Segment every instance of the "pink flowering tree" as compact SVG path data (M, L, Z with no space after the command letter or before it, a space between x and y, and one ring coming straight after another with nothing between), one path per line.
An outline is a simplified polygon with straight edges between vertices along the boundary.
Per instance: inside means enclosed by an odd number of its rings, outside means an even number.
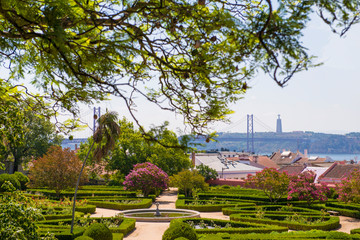
M360 170L353 170L350 175L342 179L342 180L338 185L337 183L336 189L338 193L338 200L346 202L351 202L360 203L360 183L359 185L360 179Z
M286 196L287 192L288 192L289 176L286 172L280 172L273 168L266 168L261 171L256 173L256 175L249 175L245 181L246 182L246 186L253 187L260 189L268 196L271 202L277 202L281 197Z
M330 192L329 188L325 185L321 184L315 184L314 182L316 175L314 172L309 171L301 173L297 176L293 176L290 181L289 185L288 200L295 198L306 201L309 206L316 200L322 201L326 201Z
M169 181L169 177L165 172L155 165L149 162L141 163L135 165L132 171L125 177L125 182L124 180L123 184L127 190L141 190L144 196L147 197L151 193L155 193L159 191L167 189Z

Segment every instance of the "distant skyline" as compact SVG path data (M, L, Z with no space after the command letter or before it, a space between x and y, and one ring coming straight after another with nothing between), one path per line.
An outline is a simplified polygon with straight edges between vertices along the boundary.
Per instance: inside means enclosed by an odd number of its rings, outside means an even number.
M285 88L280 88L267 76L260 74L248 83L251 87L241 100L230 107L236 112L229 117L233 124L216 123L211 126L213 131L246 132L246 121L240 122L249 114L254 114L263 124L254 123L254 131L258 132L275 131L277 116L281 115L283 132L302 131L343 134L351 132L360 132L360 62L358 58L360 54L360 24L354 25L343 39L331 32L330 28L315 17L305 32L303 42L309 49L311 54L318 56L318 61L324 63L323 65L295 75ZM138 108L137 115L144 126L159 125L165 121L170 121L170 129L179 134L178 128L185 131L181 116L176 116L172 113L158 110L145 100ZM107 107L110 110L119 112L120 117L125 116L130 120L129 115L120 100L114 99L94 106L101 106L103 113ZM88 122L92 125L92 108L82 107L82 120ZM92 134L90 130L74 133L74 137L88 137Z

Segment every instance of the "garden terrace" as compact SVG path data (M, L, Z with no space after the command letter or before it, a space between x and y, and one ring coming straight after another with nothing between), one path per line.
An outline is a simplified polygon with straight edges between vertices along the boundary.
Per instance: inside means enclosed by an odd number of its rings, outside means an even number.
M100 199L94 200L92 199L87 201L88 203L96 206L97 207L110 209L121 210L138 209L145 208L149 208L152 204L153 200L151 199L132 198L124 199L119 199L113 198L115 199Z
M283 232L288 232L288 227L274 226L269 225L254 223L243 222L220 220L215 219L199 218L188 218L186 219L177 219L171 221L170 226L175 223L181 221L187 223L194 228L197 234L208 234L225 233L229 233L233 234L236 233L240 234L253 233L260 233Z
M126 235L130 232L135 228L135 221L134 219L119 217L112 217L110 218L78 218L75 225L79 229L86 229L91 223L96 222L103 223L109 228L111 232L119 234ZM68 235L70 228L71 218L67 219L61 219L61 221L57 220L50 220L40 221L36 224L39 226L40 232L44 233L44 234L48 231L61 234L59 235ZM83 231L82 233L79 235L82 235Z
M198 193L197 197L201 200L215 199L224 200L240 201L244 202L245 201L250 201L254 203L261 204L261 203L265 204L269 204L269 199L267 196L261 195L244 195L240 193L233 194L232 192L227 194L225 193L218 194L216 193ZM278 201L287 201L286 198L283 198Z
M72 216L71 209L57 210L49 209L47 210L42 211L42 215L44 216L45 220L66 219L71 218ZM75 212L75 217L77 218L84 217L85 214L82 212Z
M176 208L183 209L189 209L202 212L214 212L221 211L225 207L234 207L239 205L248 206L252 206L255 204L253 203L245 203L233 201L224 200L218 199L220 200L196 200L182 199L178 199L176 202Z
M244 206L239 206L232 208L223 208L222 211L224 215L229 215L237 213L249 214L252 213L257 213L260 211L266 213L264 214L287 215L291 215L295 213L299 215L319 215L323 214L321 211L307 208L303 208L290 206L286 205L263 205L259 206L250 206L252 207ZM328 213L325 214L329 215Z
M360 219L360 204L352 203L331 202L326 202L325 205L326 210L331 211L335 211L339 213L341 215L356 218Z
M221 240L225 239L234 240L285 240L294 239L298 240L325 239L329 240L332 239L347 239L360 240L360 234L349 234L341 232L333 231L326 231L312 230L310 231L296 231L276 233L276 232L269 234L231 234L227 233L209 234L199 234L198 240Z
M289 215L264 214L260 218L258 214L230 214L230 219L234 221L248 222L265 224L283 226L287 227L292 230L310 230L314 229L321 230L331 230L335 229L339 227L339 217L335 217L326 215L322 215L317 216L311 215L299 215L295 214Z
M119 191L110 190L112 191L106 191L98 189L99 190L93 190L89 189L83 190L79 189L77 194L78 198L84 198L94 196L116 196L133 197L137 197L137 193L133 191L117 190ZM59 199L59 198L53 190L43 189L28 189L27 192L33 194L41 194L49 198L55 199ZM60 199L65 197L70 198L74 196L74 190L66 190L68 191L63 191L60 195Z

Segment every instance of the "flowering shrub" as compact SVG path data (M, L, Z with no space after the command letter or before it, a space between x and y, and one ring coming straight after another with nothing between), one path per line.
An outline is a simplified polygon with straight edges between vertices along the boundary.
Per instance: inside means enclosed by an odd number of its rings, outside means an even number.
M360 183L359 185L360 179L360 170L353 170L350 175L342 179L341 183L337 184L336 189L338 193L339 197L338 196L339 201L360 203Z
M141 190L144 196L147 197L150 193L159 191L164 190L168 187L169 179L168 175L162 170L155 165L146 161L145 163L136 164L131 172L125 177L125 181L123 182L125 189L132 190Z
M312 203L316 200L325 201L327 200L327 197L330 192L330 191L327 186L322 184L317 186L314 182L316 175L315 173L311 172L304 172L296 176L292 177L289 184L288 200L290 200L295 197L296 197L300 200L306 200L309 206Z
M279 200L282 196L286 196L288 189L289 182L290 180L288 174L285 172L280 172L273 168L264 168L261 172L257 172L256 175L249 175L245 181L247 186L255 187L262 190L269 198L270 202L275 202Z

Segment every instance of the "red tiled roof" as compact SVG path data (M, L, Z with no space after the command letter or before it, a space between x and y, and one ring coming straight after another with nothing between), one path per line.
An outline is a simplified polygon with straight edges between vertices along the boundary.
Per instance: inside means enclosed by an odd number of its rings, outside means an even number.
M307 160L307 158L304 158L302 154L298 153L289 152L289 155L284 156L283 156L280 151L276 152L269 158L277 164L280 165L288 165L293 164L296 159L298 160L294 163L305 163Z
M286 166L279 169L279 172L286 172L290 175L297 175L301 173L306 167L307 166L301 165L289 165L291 166Z
M279 165L278 165L268 157L266 156L257 156L256 163L265 167L266 168L273 168L278 169L280 168ZM255 160L254 156L251 156L250 160L253 162L255 162Z
M320 176L320 178L333 179L340 179L345 177L349 175L352 171L356 169L358 170L360 169L360 165L356 164L348 164L334 163L325 173Z

